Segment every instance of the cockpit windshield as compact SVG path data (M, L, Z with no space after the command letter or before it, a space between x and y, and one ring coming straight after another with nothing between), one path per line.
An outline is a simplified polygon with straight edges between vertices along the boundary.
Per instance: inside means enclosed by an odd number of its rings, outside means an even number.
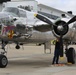
M19 16L19 10L17 8L11 7L7 7L5 8L1 11L6 12L7 12L11 14L12 16L17 17Z

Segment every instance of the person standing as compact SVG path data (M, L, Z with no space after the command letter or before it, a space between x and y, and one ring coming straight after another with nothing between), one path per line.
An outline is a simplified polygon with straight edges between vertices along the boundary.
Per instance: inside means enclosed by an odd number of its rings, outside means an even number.
M52 64L56 64L54 63L58 64L60 53L60 41L58 37L55 44L55 47L54 55L53 59Z

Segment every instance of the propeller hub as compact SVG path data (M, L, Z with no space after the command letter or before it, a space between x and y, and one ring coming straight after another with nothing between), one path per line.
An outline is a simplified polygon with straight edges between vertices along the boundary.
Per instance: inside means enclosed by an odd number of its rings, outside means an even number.
M65 25L66 23L65 21L62 21L62 20L58 21L55 23L56 24L56 26L53 26L54 32L55 35L61 36L62 35L62 36L65 35L68 32L68 29L69 29L68 25ZM65 26L64 25L65 25Z
M63 26L60 25L56 28L60 31L63 31L64 27L63 29Z

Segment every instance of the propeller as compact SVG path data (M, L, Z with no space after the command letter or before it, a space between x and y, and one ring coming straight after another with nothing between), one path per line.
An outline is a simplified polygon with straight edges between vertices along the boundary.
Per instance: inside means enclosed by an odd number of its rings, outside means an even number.
M49 19L42 15L38 14L34 14L34 16L42 21L47 23L51 25L54 25L54 23L52 23Z
M76 21L76 16L75 16L68 21L67 23L62 21L63 23L62 22L59 26L53 23L51 22L53 21L51 21L47 18L44 16L39 14L35 14L34 16L44 22L49 23L47 24L51 25L56 29L57 29L60 36L60 50L61 48L60 56L63 57L63 35L64 35L68 32L68 28L69 24L70 24ZM66 33L65 31L66 29ZM64 34L63 32L64 30ZM57 32L57 31L56 30L56 32Z
M69 24L70 24L76 21L76 16L72 17L68 22L60 21L60 24L58 20L56 23L54 23L48 18L40 14L34 14L34 16L42 21L48 23L52 28L52 25L54 29L56 34L59 35L64 35L68 32L69 26L68 28ZM58 22L58 23L57 24L57 22Z
M76 16L75 16L69 20L65 25L68 25L76 21Z
M34 16L42 21L43 21L51 25L56 26L58 25L56 25L52 22L50 21L52 20L50 20L46 17L40 14L34 14ZM64 23L64 27L66 25L68 25L76 21L76 16L75 16L69 20L65 25Z

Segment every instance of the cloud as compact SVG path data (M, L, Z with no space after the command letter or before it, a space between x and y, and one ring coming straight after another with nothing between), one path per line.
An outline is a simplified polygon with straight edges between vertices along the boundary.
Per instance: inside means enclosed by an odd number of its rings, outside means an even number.
M76 7L75 9L76 5L76 0L35 0L38 1L40 3L42 3L51 7L64 11L73 11L74 14L76 14Z

